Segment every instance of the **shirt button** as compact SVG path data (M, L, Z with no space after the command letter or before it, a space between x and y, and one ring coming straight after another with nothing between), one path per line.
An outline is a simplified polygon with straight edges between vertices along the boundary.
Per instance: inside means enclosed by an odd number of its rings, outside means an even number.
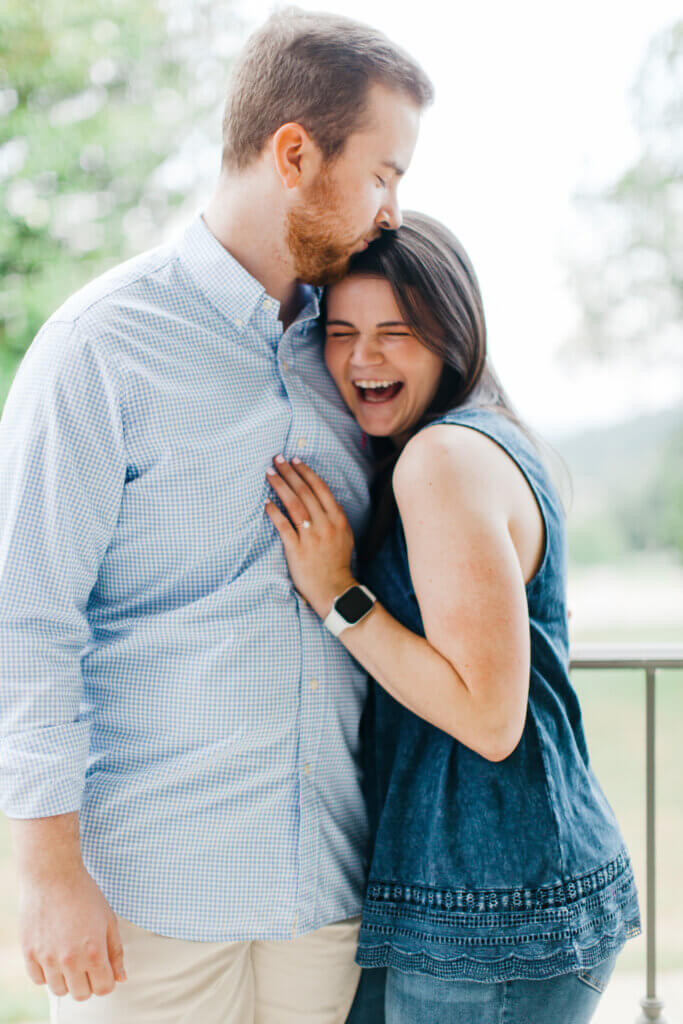
M296 913L295 915L292 924L292 932L294 935L296 928L298 919L298 915Z
M304 772L305 776L310 774L310 766L307 762L303 767Z
M282 362L282 368L286 373L289 369L289 365L287 361L283 359Z
M317 690L319 684L317 678L316 680L315 678L310 680L309 684L311 689L315 691L316 690Z
M306 440L308 440L304 437L299 437L296 442L298 447L303 448L306 444Z
M234 321L234 325L238 328L240 328L244 326L244 321L241 319L235 319Z

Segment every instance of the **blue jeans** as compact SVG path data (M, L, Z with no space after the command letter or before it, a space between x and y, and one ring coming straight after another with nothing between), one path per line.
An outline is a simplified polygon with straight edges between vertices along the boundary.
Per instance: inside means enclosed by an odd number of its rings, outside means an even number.
M354 1003L347 1019L347 1024L588 1024L611 975L617 958L616 954L589 970L559 976L545 980L517 980L495 983L485 983L465 981L444 981L425 974L406 974L391 968L368 969L363 971Z

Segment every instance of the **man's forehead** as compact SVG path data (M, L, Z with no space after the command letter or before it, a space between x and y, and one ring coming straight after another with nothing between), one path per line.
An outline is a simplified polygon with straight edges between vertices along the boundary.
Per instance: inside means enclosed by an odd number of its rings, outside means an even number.
M399 177L404 174L411 157L416 135L417 125L412 123L412 119L373 117L359 130L350 135L347 140L348 149L372 155L372 159L386 168L395 172Z
M358 131L358 141L362 144L374 144L379 148L378 159L385 165L400 175L404 173L411 155L402 151L406 145L414 143L420 116L420 110L406 94L377 85L371 87L363 125Z

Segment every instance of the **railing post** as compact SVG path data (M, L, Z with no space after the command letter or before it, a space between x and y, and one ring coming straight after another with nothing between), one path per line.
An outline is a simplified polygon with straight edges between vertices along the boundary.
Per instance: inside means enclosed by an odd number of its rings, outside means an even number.
M647 902L646 925L647 959L647 995L641 1002L642 1012L635 1024L667 1024L662 1014L663 1002L656 996L656 917L655 784L655 677L657 669L683 669L683 644L660 644L656 645L634 644L611 645L575 644L572 648L571 664L573 668L589 669L630 668L645 670L646 674L646 868Z
M642 1013L635 1024L649 1024L655 1022L666 1024L665 1019L662 1015L663 1002L656 997L656 868L655 801L656 794L655 779L655 692L656 670L652 664L646 667L646 866L647 884L646 932L647 954L647 984L646 997L641 1001Z

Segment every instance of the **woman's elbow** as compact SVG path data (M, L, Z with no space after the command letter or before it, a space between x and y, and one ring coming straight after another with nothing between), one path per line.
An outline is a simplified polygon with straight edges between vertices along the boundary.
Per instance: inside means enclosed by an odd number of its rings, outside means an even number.
M492 763L498 763L504 761L514 753L519 743L519 736L514 742L505 744L493 744L479 751L480 755Z
M494 763L502 762L512 755L520 743L524 728L524 724L506 722L495 728L488 728L473 749L483 758Z

